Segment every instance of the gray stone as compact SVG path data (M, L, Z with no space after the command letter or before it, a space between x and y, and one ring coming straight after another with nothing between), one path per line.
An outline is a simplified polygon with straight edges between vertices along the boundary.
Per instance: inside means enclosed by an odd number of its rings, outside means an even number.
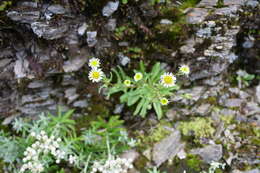
M119 1L113 2L114 1L110 1L110 3L109 1L103 9L102 12L103 16L109 17L110 16L117 10L119 5Z
M184 144L181 141L181 136L179 131L175 131L169 136L154 145L152 156L152 159L157 167L159 166L166 161L171 158L173 158L184 148Z
M252 40L248 39L242 44L243 48L244 48L248 49L253 47L254 45L254 41Z
M107 24L105 26L108 31L115 31L116 27L116 23L117 25L116 20L117 19L109 19Z
M257 168L255 169L242 172L243 173L260 173L260 170Z
M260 103L260 83L255 89L255 96L256 100L258 103L259 105Z
M253 102L246 102L246 104L244 108L243 109L243 113L248 116L256 114L260 114L260 108L257 103Z
M185 45L180 48L180 52L183 54L191 54L195 52L195 48L192 48L194 47L187 45Z
M227 6L236 5L244 5L246 1L247 0L224 0L224 5L229 5Z
M88 104L86 100L80 100L73 103L73 105L74 107L85 108L89 105Z
M17 21L23 23L29 23L29 24L39 19L40 15L40 11L34 10L30 11L26 11L24 10L23 12L15 11L9 11L7 14L8 17L12 19L10 20Z
M88 26L86 23L83 23L78 29L78 34L82 36L83 34L84 36L84 32L85 33Z
M48 23L44 22L33 22L31 25L31 27L33 31L37 36L41 38L41 37L48 40L52 40L57 39L63 37L68 30L68 25L64 24L60 26L50 26Z
M234 17L235 16L235 12L236 14L238 10L238 6L234 6L236 5L233 6L220 8L218 8L215 10L215 14L222 16L225 15L223 16L227 16Z
M76 88L69 88L65 90L65 96L68 100L68 104L69 104L73 101L79 97L79 96L76 92Z
M210 86L214 86L221 82L222 80L222 76L220 75L218 76L214 76L208 79L203 80L203 83Z
M213 144L215 145L209 145L205 147L196 149L192 149L190 153L192 154L196 154L201 156L203 160L207 163L211 163L213 161L217 161L221 159L222 157L222 145L217 145Z
M194 111L198 114L204 116L208 113L209 113L211 106L210 104L204 104L200 105L200 106L195 108Z
M160 24L171 25L173 22L171 20L167 19L161 19Z
M242 99L227 99L225 100L224 101L224 106L229 107L240 107L243 101Z
M41 88L45 86L46 86L47 82L45 81L35 80L37 81L34 81L30 83L29 84L27 87L33 89L37 88Z
M27 60L19 59L17 60L16 61L14 67L14 72L16 76L16 78L23 78L27 76L27 70L29 67L29 62Z
M12 60L13 59L9 59L7 58L5 59L0 59L0 68L6 67Z
M84 66L84 65L87 61L87 58L80 56L78 56L76 57L71 60L66 61L63 66L63 70L66 72L70 72L77 71Z
M131 150L126 151L120 155L120 158L123 158L131 160L132 162L136 160L140 155L136 150L133 149Z
M122 66L126 66L130 61L130 58L126 56L121 53L119 53L118 56L120 63Z
M124 104L117 104L113 112L114 114L118 114L122 113L124 106Z
M246 3L246 5L250 7L255 8L259 5L259 2L256 0L248 0Z
M96 36L97 38L97 31L95 31L89 32L91 31L87 32L87 42L89 47L94 47L96 45L97 41Z
M193 8L187 15L187 19L186 17L187 23L192 24L198 24L203 22L208 14L209 13L207 9L199 8Z
M213 8L211 7L217 6L217 4L218 0L201 0L197 6L198 7L208 7Z
M66 12L65 8L60 5L51 5L47 8L51 13L56 14L65 14Z

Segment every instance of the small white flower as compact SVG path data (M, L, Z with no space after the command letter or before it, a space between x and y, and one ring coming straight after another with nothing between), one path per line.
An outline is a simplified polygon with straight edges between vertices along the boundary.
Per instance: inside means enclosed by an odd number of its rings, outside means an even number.
M97 58L91 58L89 61L88 65L92 68L96 69L100 67L100 60Z
M189 66L185 65L181 65L179 68L180 73L184 74L185 75L189 75L190 71L190 70Z
M93 82L100 82L102 79L104 75L104 74L101 69L92 69L89 73L88 78Z
M167 72L168 73L164 73L161 77L161 84L166 87L171 87L175 85L176 81L176 77L171 73Z

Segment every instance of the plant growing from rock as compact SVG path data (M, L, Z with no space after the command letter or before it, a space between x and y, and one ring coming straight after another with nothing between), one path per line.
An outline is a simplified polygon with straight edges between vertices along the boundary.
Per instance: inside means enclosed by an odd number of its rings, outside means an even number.
M146 71L144 63L141 61L139 70L134 70L134 74L132 77L127 75L119 65L116 69L112 69L113 74L117 77L114 79L112 73L109 78L105 76L101 69L94 69L96 74L94 77L93 72L93 68L89 73L89 79L93 82L98 82L102 80L103 84L100 89L105 88L107 89L106 95L109 100L110 96L116 93L121 93L120 100L121 103L126 103L128 107L135 105L134 115L140 115L141 117L145 117L148 111L153 108L155 110L156 114L159 119L163 116L162 106L167 105L169 102L168 97L174 94L172 93L180 88L177 84L177 76L183 75L187 75L191 72L187 65L182 65L179 70L175 75L170 72L165 72L161 67L159 62L155 64L150 72ZM116 80L116 82L113 81Z
M109 120L106 121L100 118L97 120L92 122L90 127L78 134L76 131L75 126L76 122L71 117L73 113L73 109L63 113L59 108L57 117L51 114L41 114L37 120L16 119L13 123L14 135L12 135L3 131L0 132L0 159L3 161L5 169L12 173L19 172L29 172L33 173L48 172L62 172L65 164L67 169L69 168L84 173L88 172L90 170L94 163L108 159L107 150L107 146L110 145L109 152L111 158L118 158L117 155L122 152L130 148L128 144L129 143L133 144L133 139L128 138L126 130L122 127L123 121L117 116L111 116Z

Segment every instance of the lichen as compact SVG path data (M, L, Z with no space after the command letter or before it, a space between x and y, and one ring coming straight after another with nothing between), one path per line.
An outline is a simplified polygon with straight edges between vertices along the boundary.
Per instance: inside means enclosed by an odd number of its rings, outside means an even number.
M181 122L178 127L178 128L182 133L183 135L188 136L193 133L196 139L197 138L208 137L212 137L215 131L215 130L212 126L212 120L209 118L202 118L198 117L188 122Z
M169 135L172 132L166 127L170 125L164 122L160 122L156 127L151 129L147 134L143 134L137 133L138 134L137 139L138 137L138 146L141 148L145 148L146 146L150 146L155 143L160 141Z

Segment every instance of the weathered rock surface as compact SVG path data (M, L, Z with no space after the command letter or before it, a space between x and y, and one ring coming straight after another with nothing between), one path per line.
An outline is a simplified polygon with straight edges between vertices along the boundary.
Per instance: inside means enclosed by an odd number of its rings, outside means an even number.
M217 161L222 158L222 146L220 145L211 145L207 146L203 148L195 149L191 150L192 155L193 154L197 154L200 155L205 162L210 163L213 161Z
M155 144L152 151L152 159L156 166L159 166L167 160L174 157L175 156L183 149L184 145L181 141L181 136L179 131L175 131L169 136L164 139L158 143Z

